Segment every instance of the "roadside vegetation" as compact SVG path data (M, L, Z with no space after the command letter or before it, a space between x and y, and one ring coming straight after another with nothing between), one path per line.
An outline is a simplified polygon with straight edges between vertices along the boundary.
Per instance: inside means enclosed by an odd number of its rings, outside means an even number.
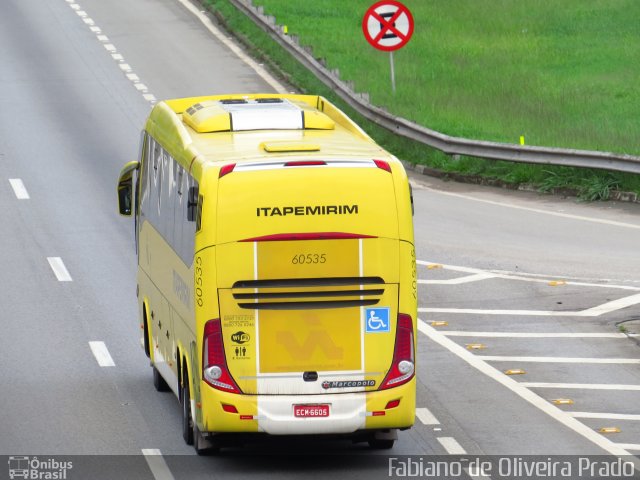
M488 4L474 0L451 2L405 0L417 24L410 44L395 53L397 94L390 92L389 53L377 51L367 44L361 30L362 16L373 0L294 2L287 0L253 0L300 38L302 44L312 46L314 57L324 59L329 68L338 68L342 79L354 82L356 91L370 93L371 102L415 122L453 136L518 144L522 135L528 145L600 150L640 155L639 133L640 91L635 85L640 73L637 19L640 15L640 3L633 0L568 0L552 2L497 0ZM640 176L603 171L518 164L463 157L451 157L388 132L356 114L226 0L202 0L220 20L244 42L254 56L278 70L286 81L301 91L324 95L340 106L377 141L400 158L440 170L481 178L496 179L511 185L530 184L542 191L575 191L585 200L607 199L613 190L640 192Z

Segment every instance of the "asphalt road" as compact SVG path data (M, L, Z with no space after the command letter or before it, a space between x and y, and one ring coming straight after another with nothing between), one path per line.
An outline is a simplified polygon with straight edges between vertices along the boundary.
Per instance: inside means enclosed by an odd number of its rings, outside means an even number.
M278 441L231 450L216 458L199 458L181 441L178 399L154 391L150 368L138 343L132 223L116 215L115 180L122 165L136 156L140 129L155 99L213 93L274 91L279 86L244 62L177 0L49 0L4 0L0 6L0 227L0 317L3 336L0 372L0 455L56 456L109 455L113 457L73 457L77 467L66 478L194 478L214 476L276 478L387 477L387 458L346 442ZM588 455L640 453L640 350L635 341L622 333L618 323L638 319L640 299L640 208L636 205L586 205L570 200L441 182L414 176L415 220L420 287L418 418L414 429L401 433L393 455L485 454L490 455ZM94 355L91 342L103 342L109 357ZM602 427L619 428L619 433L598 433ZM0 464L0 479L9 473ZM525 373L505 375L509 369Z

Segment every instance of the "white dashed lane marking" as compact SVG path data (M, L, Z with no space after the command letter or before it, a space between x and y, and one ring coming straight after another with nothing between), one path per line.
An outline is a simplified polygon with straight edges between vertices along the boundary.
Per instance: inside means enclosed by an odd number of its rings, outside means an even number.
M63 282L69 282L73 280L69 273L61 258L59 257L48 257L47 259L58 281Z
M98 363L102 367L114 367L115 364L104 342L100 341L90 341L89 344L90 348Z
M461 445L452 437L438 437L437 440L450 455L463 455L467 453Z
M416 415L419 419L424 425L440 425L440 423L437 419L427 408L422 407L420 408L416 408Z
M26 189L22 180L20 179L9 179L12 188L18 200L19 199L29 199L30 197Z
M160 450L156 449L142 449L142 452L153 475L156 480L175 480L163 457Z
M118 63L120 69L126 74L128 79L141 94L146 101L153 105L157 102L156 97L148 92L148 87L140 82L140 78L132 72L132 68L124 62L124 57L118 52L117 48L113 43L109 43L109 37L103 33L101 28L95 25L95 21L73 0L66 0L69 5L90 29L96 36L96 38L111 55L114 61Z

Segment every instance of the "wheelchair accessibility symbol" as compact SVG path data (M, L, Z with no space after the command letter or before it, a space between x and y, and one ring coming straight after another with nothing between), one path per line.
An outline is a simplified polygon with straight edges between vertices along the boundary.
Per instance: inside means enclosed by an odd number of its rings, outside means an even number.
M366 333L390 332L390 307L381 307L379 308L365 308L366 326Z

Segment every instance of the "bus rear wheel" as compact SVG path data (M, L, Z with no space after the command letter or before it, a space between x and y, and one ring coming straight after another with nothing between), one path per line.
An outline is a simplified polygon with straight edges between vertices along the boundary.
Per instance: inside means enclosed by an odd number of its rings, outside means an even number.
M153 383L156 390L156 391L161 392L166 392L170 390L170 389L167 383L154 365L153 368Z
M194 424L191 411L191 403L189 389L189 379L185 372L182 385L182 392L181 396L182 404L182 436L187 445L192 445L194 442L193 431L194 433Z

